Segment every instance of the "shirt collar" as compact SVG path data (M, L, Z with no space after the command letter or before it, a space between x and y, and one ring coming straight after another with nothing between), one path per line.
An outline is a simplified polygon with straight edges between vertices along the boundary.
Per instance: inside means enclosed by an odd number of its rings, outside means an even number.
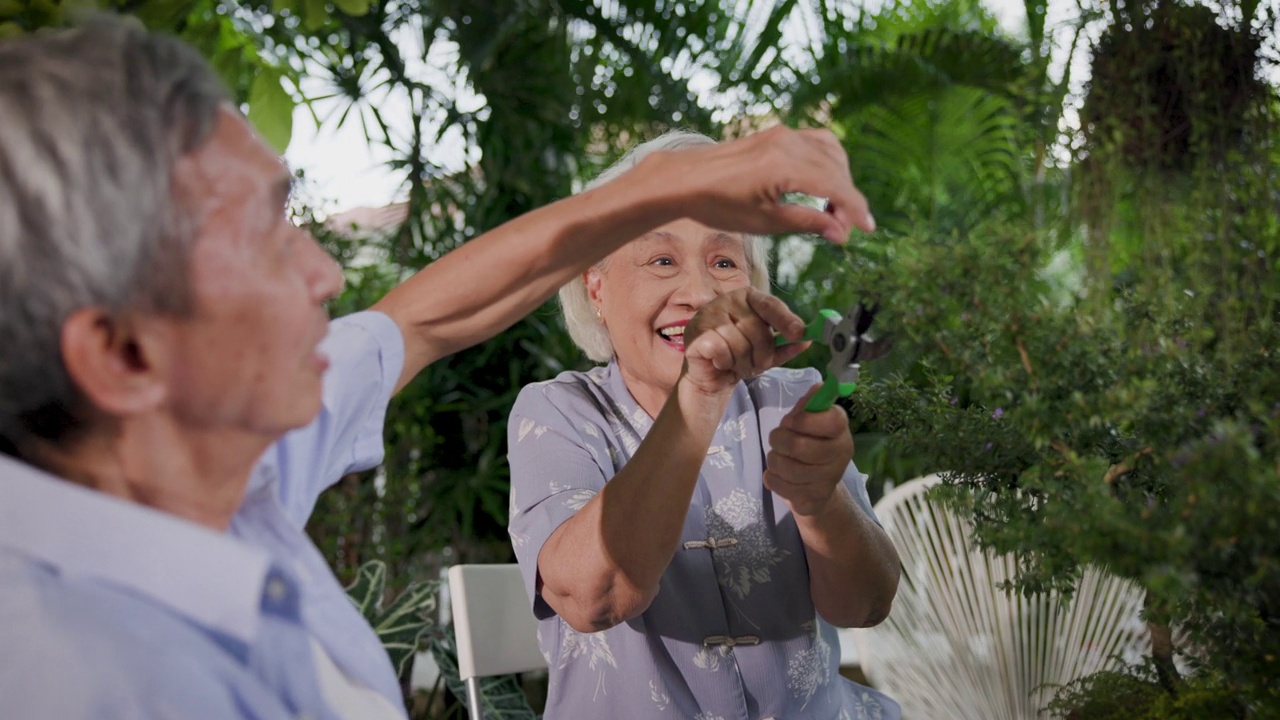
M162 604L202 626L250 644L257 631L264 587L271 564L268 555L226 535L162 512L79 486L0 454L0 546L52 567L67 578L83 578L114 585Z

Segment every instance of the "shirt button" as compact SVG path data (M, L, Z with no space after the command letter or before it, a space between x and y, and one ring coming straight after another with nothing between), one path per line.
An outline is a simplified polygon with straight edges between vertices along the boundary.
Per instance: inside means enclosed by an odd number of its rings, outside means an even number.
M278 578L271 578L266 585L266 594L269 600L275 603L281 603L286 599L288 592L284 582Z

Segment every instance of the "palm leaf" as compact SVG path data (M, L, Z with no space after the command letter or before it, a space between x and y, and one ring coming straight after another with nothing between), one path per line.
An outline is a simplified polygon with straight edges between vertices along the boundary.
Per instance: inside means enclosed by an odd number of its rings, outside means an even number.
M386 564L379 560L372 560L359 567L355 580L346 589L352 602L373 627L387 652L399 677L404 677L425 633L433 624L432 616L436 610L439 581L434 580L413 582L383 609L386 574Z
M505 675L480 678L480 694L483 716L489 720L537 720L538 716L531 708L516 675ZM429 649L440 670L441 676L452 693L469 707L468 695L457 666L457 651L453 632L431 634L428 643Z

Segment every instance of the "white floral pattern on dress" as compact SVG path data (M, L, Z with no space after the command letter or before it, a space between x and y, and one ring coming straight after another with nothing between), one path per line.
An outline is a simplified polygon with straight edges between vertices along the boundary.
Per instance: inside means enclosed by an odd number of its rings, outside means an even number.
M668 694L660 689L656 681L651 679L649 682L650 696L659 711L664 713L670 706L671 700Z
M717 501L706 511L706 523L709 535L717 539L736 538L738 543L715 549L714 560L718 581L740 599L746 599L754 585L771 582L773 569L789 554L776 546L765 525L761 500L736 487L729 495Z
M725 720L722 716L715 715L709 712L702 712L693 716L692 720Z
M883 720L884 716L883 709L877 697L863 690L859 690L858 694L861 704L858 708L858 720Z
M737 419L725 421L720 428L725 438L739 443L743 442L747 435L749 416L745 415Z
M580 510L598 493L594 490L585 489L574 492L565 502L566 507L576 512Z
M639 439L632 428L610 407L605 413L605 418L614 437L621 441L628 454L634 454L639 445Z
M788 689L795 697L802 698L806 705L812 699L818 688L825 685L830 681L833 655L831 647L816 629L814 623L805 623L802 628L809 632L813 638L813 643L809 648L798 651L788 662L787 681Z
M529 418L525 418L521 420L518 430L517 442L523 442L531 430L534 434L535 439L540 438L543 434L549 430L548 426L540 424Z
M598 672L594 701L604 690L605 665L617 669L617 662L608 644L606 631L590 633L580 633L561 620L561 641L559 670L568 667L571 661L586 656L588 669Z
M713 453L708 456L708 461L715 469L732 469L735 467L733 457L727 450L720 448L717 452Z
M718 672L721 666L721 661L725 656L725 652L723 647L712 648L707 646L700 646L692 658L694 665L701 669L706 670L713 673Z

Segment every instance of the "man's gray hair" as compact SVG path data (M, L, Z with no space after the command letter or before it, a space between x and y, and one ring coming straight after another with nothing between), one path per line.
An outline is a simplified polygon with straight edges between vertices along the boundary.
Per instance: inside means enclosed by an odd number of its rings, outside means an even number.
M589 297L584 278L580 275L559 289L559 298L566 326L571 337L590 359L597 362L608 362L613 354L613 348L608 332ZM714 140L702 134L681 130L674 130L633 148L616 163L605 170L585 187L584 192L618 178L653 152L672 151L717 144ZM743 235L745 251L751 285L762 292L770 292L767 239L754 235ZM602 270L607 262L607 257L595 266Z
M67 373L60 349L61 326L75 310L94 306L119 315L133 310L182 315L192 310L186 267L198 222L173 195L172 172L178 158L196 149L209 137L227 93L216 75L197 53L177 40L151 34L129 22L100 18L77 30L0 41L0 349L0 451L18 455L31 440L65 443L91 419L91 410Z

